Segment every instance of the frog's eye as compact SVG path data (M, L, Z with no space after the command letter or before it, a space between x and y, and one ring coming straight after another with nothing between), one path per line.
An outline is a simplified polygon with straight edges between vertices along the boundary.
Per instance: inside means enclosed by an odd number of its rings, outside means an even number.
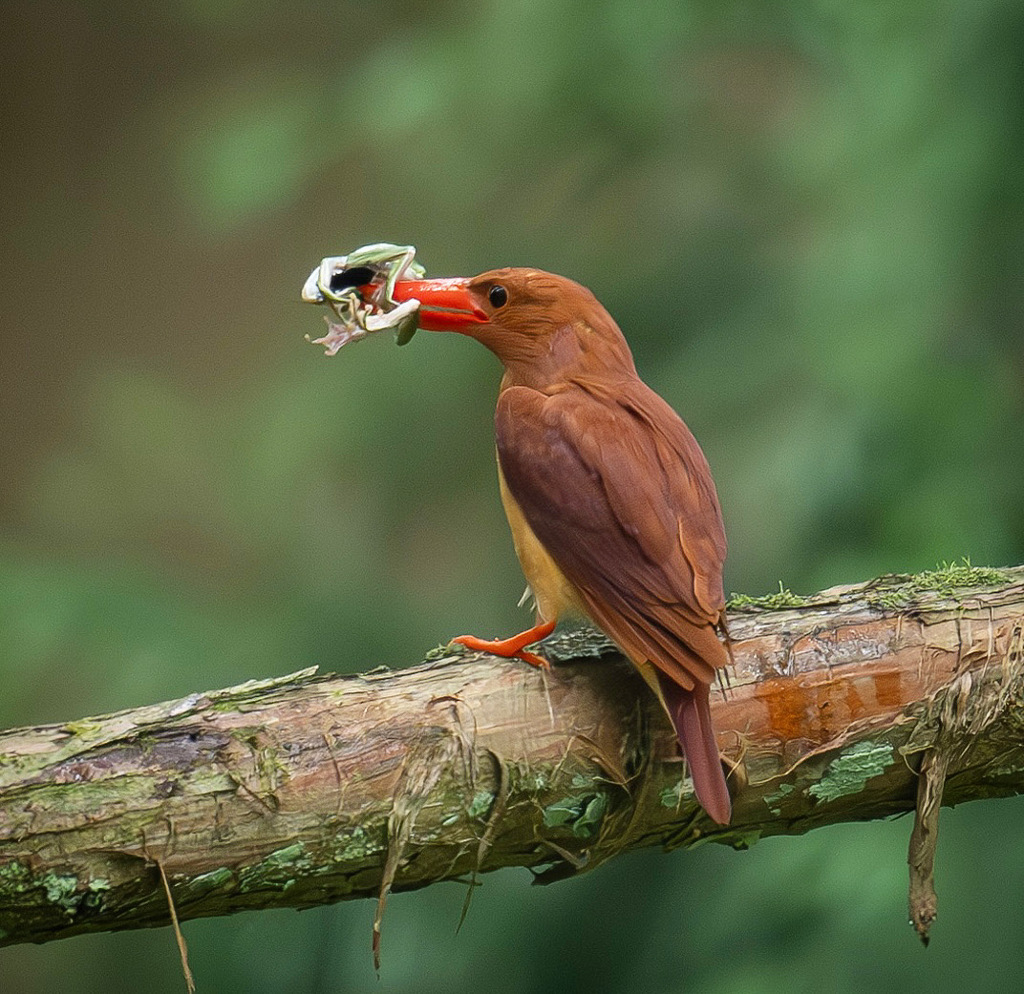
M333 293L337 294L347 289L364 285L372 282L375 273L371 268L364 266L357 266L333 273L330 279L329 289Z
M495 308L501 308L507 303L508 295L506 288L499 284L492 286L488 292L488 299L491 305Z

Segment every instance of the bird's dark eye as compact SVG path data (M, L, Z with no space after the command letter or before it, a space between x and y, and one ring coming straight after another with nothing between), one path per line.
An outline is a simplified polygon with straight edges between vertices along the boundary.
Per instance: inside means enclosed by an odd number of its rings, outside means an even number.
M491 305L495 308L501 308L507 303L508 297L508 293L504 286L500 285L493 285L488 292L488 298Z

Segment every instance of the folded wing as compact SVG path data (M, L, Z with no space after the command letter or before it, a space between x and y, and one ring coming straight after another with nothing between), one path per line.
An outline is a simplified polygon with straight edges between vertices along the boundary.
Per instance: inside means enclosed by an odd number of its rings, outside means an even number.
M713 682L715 669L726 664L728 657L715 629L724 612L722 569L726 548L719 503L707 463L695 439L675 412L638 378L612 384L575 382L551 396L518 385L502 391L496 413L497 454L507 485L535 534L580 593L590 615L639 666L648 661L685 691Z

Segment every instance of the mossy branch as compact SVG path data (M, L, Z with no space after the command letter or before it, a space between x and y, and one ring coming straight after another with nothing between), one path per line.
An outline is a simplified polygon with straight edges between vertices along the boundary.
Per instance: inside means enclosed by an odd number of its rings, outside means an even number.
M667 721L642 683L602 637L587 631L550 639L544 649L557 664L549 674L491 657L440 650L414 668L339 678L300 673L92 719L0 733L0 943L38 942L90 931L166 925L170 915L161 875L166 876L180 920L266 907L305 907L353 897L382 897L390 887L406 889L506 866L534 867L543 883L596 866L626 849L656 845L670 849L710 840L744 848L769 834L798 834L823 824L886 816L922 807L911 851L913 916L924 936L934 911L931 866L939 804L1024 791L1024 567L995 571L964 565L916 577L889 577L804 598L734 602L730 621L736 664L725 693L714 693L713 712L735 799L733 825L716 827L697 809Z

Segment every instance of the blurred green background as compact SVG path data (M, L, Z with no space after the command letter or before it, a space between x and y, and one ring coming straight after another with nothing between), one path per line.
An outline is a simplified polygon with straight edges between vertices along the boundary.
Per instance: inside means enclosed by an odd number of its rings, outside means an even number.
M622 323L643 375L679 409L703 444L717 478L731 543L726 589L758 594L783 581L798 592L968 556L984 565L1024 562L1023 436L1024 7L1004 0L918 3L567 2L299 3L175 0L158 5L13 0L4 7L0 411L0 721L4 726L70 719L316 665L343 672L410 662L457 631L510 632L529 617L514 607L522 585L496 494L490 429L499 369L490 354L461 337L421 334L403 351L382 335L327 361L301 337L321 332L321 313L296 301L304 278L321 257L379 239L414 244L431 275L467 275L508 263L554 269L589 285ZM905 924L906 821L840 827L735 852L639 853L574 881L532 890L525 870L488 875L458 936L459 886L393 897L385 922L383 983L372 976L369 902L185 924L200 991L495 991L941 991L1019 986L1024 963L1020 802L996 801L944 812L938 876L941 915L926 953ZM0 991L182 991L174 939L166 928L0 951Z

